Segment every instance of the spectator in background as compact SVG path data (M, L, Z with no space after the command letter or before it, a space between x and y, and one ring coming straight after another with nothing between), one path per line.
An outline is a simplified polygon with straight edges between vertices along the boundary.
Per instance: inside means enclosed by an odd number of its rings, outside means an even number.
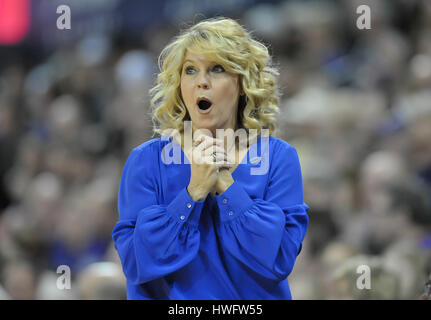
M120 266L112 262L100 262L98 263L94 263L86 267L80 274L77 283L78 299L91 300L126 300L126 280Z
M32 300L36 298L36 287L37 285L35 271L30 264L23 260L16 260L14 261L9 261L5 266L2 271L2 281L4 284L6 292L9 294L11 299L18 300Z

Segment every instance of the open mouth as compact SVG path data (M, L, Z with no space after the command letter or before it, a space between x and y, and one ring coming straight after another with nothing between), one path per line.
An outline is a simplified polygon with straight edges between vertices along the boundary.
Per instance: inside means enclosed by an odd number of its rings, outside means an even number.
M198 105L199 110L204 111L206 111L210 109L212 105L212 103L209 99L205 98L199 98L197 102L197 107Z

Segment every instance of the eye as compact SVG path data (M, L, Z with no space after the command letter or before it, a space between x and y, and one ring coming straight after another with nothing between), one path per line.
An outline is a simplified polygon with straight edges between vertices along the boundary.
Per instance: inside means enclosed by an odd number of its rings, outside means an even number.
M195 70L195 68L191 66L189 66L185 68L185 73L188 74L193 74Z
M220 73L225 71L225 69L220 65L215 65L212 70L217 73Z

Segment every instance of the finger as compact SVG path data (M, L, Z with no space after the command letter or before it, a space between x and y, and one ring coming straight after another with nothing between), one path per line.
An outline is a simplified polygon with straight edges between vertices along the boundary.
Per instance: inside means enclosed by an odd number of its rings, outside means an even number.
M193 135L193 140L199 141L203 141L205 139L214 139L212 135L208 135L204 133L206 132L195 132L194 137Z
M222 158L223 156L223 163L229 164L231 165L234 163L229 156L226 151L226 150L221 147L217 146L216 146L212 148L212 153L216 153L216 154L221 156ZM211 148L208 148L207 155L210 151L211 153Z
M202 152L203 151L207 148L213 144L211 140L207 139L210 137L204 136L203 135L196 141L198 142L196 146L194 147L198 150Z
M230 168L225 166L220 166L219 168L218 166L219 172L228 171L229 171Z
M227 166L232 167L234 164L234 162L230 160L226 153L222 148L218 147L218 150L215 152L210 153L206 153L205 156L209 157L211 156L217 164L223 164ZM206 149L209 150L211 149Z
M218 165L222 165L230 168L234 166L234 163L231 161L230 160L224 152L213 152L215 153L207 154L206 157L212 157L214 163Z
M192 147L196 147L200 144L201 144L204 139L204 136L202 135L198 135L200 136L194 137L192 145L194 146Z
M228 170L232 168L232 166L231 165L223 164L214 164L221 170Z
M202 157L202 162L210 165L214 165L214 167L218 167L219 163L221 165L223 161L223 157L221 157L218 155L215 156L215 157L211 154L212 155Z
M209 146L201 152L205 155L211 155L213 153L222 154L227 155L225 150L221 147L216 145L213 145Z
M224 147L224 140L222 139L213 138L214 145L215 144L219 146Z
M222 147L224 146L224 142L225 141L218 139L203 135L202 135L196 140L197 142L195 147L197 147L203 150L213 145L217 145Z
M235 164L230 162L226 160L224 160L220 165L223 167L228 168L226 169L232 168L236 165Z
M228 157L225 150L223 148L214 145L209 147L202 152L200 154L201 157L206 159L210 159L213 163L219 163L230 164L231 162Z
M211 152L211 151L224 154L226 157L227 159L228 157L228 153L222 146L214 145L215 146L211 146L206 149L205 148L205 152Z

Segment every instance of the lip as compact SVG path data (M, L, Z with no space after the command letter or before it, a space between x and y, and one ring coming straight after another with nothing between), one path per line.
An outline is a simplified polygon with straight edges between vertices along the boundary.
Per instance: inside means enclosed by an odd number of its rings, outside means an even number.
M196 103L196 107L199 113L204 114L205 114L209 113L212 109L214 104L213 103L209 98L202 96L201 96L197 98ZM211 104L210 108L203 110L199 108L198 103L202 100L204 100L210 102Z

